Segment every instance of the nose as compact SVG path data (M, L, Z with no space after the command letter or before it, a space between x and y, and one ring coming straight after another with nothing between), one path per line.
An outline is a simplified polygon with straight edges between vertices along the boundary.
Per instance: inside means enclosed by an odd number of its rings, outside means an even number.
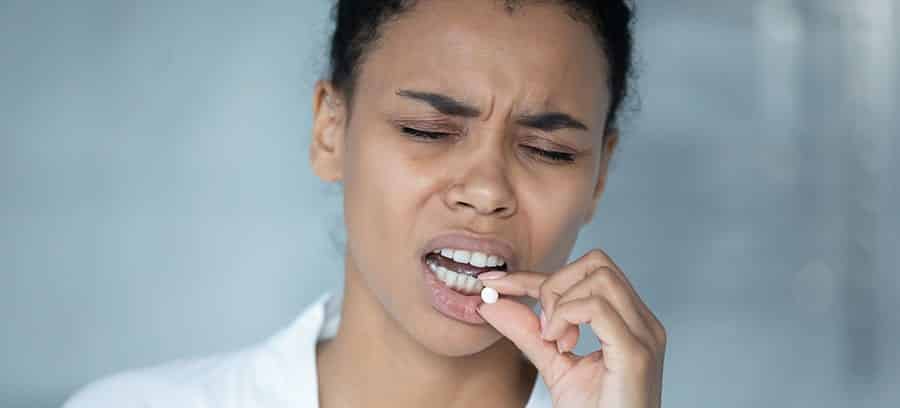
M502 218L506 218L514 214L517 210L517 202L514 190L510 182L508 167L502 153L498 151L494 153L483 154L473 153L467 158L461 158L456 162L460 166L455 166L456 178L444 195L444 201L449 208L454 211L471 211L479 215Z

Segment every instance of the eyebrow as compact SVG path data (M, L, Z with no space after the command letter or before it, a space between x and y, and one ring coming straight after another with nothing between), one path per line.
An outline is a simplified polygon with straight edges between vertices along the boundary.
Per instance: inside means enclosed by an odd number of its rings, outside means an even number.
M397 95L425 102L441 113L452 116L473 117L478 117L481 113L479 109L475 107L445 95L434 93L409 90L398 90Z
M446 95L430 92L400 89L396 93L397 95L424 102L428 104L441 113L452 116L471 117L477 117L481 115L481 111L476 107ZM520 125L548 132L568 128L582 130L589 130L585 124L568 114L560 112L543 112L539 113L521 115L515 122Z
M517 119L517 123L523 126L534 128L544 131L549 132L556 130L569 128L587 131L588 127L585 124L569 115L561 112L548 112L544 113L530 114L523 115Z

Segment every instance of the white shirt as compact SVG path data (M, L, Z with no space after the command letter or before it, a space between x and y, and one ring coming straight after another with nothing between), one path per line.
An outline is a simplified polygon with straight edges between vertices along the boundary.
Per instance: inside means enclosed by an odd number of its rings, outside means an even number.
M117 374L93 383L80 390L64 404L64 408L155 408L159 407L176 408L289 408L319 408L316 360L316 342L331 338L336 334L340 320L340 298L326 293L312 304L291 324L263 342L236 352L197 359L177 361L158 366ZM543 381L538 375L526 408L551 407L550 396Z

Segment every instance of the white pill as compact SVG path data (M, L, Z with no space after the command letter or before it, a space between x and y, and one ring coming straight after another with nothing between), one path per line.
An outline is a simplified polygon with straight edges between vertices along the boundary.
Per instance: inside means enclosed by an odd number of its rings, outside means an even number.
M484 287L481 292L481 297L484 302L490 304L496 303L499 297L498 293L494 288Z

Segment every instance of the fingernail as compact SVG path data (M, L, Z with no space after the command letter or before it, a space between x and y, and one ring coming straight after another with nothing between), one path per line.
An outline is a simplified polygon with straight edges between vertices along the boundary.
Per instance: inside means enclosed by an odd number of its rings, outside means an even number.
M503 277L507 275L507 273L502 271L489 271L491 272L487 272L477 275L478 280L485 280L498 279Z

